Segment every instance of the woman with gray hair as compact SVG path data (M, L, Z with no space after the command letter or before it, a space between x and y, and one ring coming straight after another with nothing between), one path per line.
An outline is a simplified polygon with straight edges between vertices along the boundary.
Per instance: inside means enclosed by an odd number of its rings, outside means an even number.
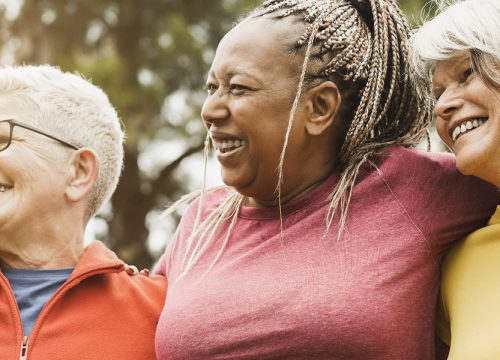
M201 115L217 154L226 187L200 191L186 212L157 270L169 279L169 292L156 335L156 348L159 359L406 359L425 360L434 358L434 314L439 281L438 268L444 251L456 240L486 223L499 199L495 189L483 181L458 174L451 154L432 154L412 149L424 137L431 118L431 106L410 76L408 46L409 27L395 0L267 0L229 31L219 44L206 81L207 95Z
M165 298L166 284L164 278L143 276L122 261L99 241L84 245L84 231L89 220L112 194L117 185L123 161L123 134L117 114L103 91L79 76L48 66L0 67L0 359L5 360L71 360L96 359L123 360L154 359L154 331Z
M414 59L420 75L427 79L431 78L435 100L436 126L440 137L456 155L458 169L464 174L477 176L500 188L500 2L496 0L469 0L453 3L432 20L424 24L413 37ZM437 326L438 333L447 344L451 344L449 359L500 359L500 334L498 327L500 316L498 309L500 302L500 205L496 211L486 227L475 232L462 241L450 251L444 263Z

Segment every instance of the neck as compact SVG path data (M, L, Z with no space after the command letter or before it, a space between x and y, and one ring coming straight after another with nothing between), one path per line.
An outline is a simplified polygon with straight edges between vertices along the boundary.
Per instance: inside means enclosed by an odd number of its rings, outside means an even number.
M281 195L281 206L291 203L300 199L309 193L322 183L330 174L325 174L323 177L306 182ZM263 200L255 198L249 197L245 202L245 206L264 208L274 207L279 206L279 200L277 196L275 198L268 200Z
M51 269L75 267L77 263L84 251L83 230L81 232L62 237L54 232L35 232L28 237L24 234L15 236L7 236L4 233L0 234L0 256L1 266L10 268L21 269Z
M84 249L82 244L81 249L72 248L70 252L66 249L61 249L52 251L48 251L44 248L36 249L25 249L21 252L15 253L0 253L1 260L1 265L3 268L24 269L46 269L69 268L74 268L83 253Z

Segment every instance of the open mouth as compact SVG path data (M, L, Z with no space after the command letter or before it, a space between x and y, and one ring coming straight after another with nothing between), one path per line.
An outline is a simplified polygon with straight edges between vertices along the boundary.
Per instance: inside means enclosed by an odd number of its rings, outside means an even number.
M474 130L484 124L487 120L487 118L477 118L475 119L471 119L464 122L454 128L451 133L451 137L453 141L454 142L463 135Z
M237 149L241 147L246 145L248 143L244 140L237 139L227 140L223 140L211 138L216 149L222 153L226 153Z

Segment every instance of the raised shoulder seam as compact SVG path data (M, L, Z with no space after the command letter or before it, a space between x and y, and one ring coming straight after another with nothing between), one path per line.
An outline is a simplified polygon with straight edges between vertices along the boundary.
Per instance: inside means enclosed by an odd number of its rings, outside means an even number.
M402 203L393 191L391 187L384 176L383 172L377 166L376 171L393 197L397 202L415 228L421 236L426 244L429 255L435 267L439 270L440 268L436 260L433 255L432 248L430 244L425 235L420 228L415 222L408 212L406 207Z

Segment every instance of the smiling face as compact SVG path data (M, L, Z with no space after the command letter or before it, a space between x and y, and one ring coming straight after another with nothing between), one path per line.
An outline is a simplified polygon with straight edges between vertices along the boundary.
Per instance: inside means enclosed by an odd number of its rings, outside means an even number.
M219 45L207 79L208 94L202 110L202 117L217 150L217 157L222 167L222 177L225 184L232 187L258 204L269 202L274 203L276 197L277 169L293 100L296 93L303 58L289 53L285 46L285 38L290 35L290 28L294 28L289 19L277 21L261 18L244 20L223 38ZM285 197L314 180L317 170L308 168L318 151L308 138L304 127L306 106L299 105L296 114L285 158L282 192ZM304 29L298 28L297 35Z
M462 173L479 177L500 187L500 93L486 86L478 74L471 70L471 61L468 53L461 53L449 59L437 62L433 78L434 92L437 100L435 110L437 117L436 127L441 138L455 154L457 159L457 167Z
M64 202L65 183L67 164L63 161L65 148L54 141L43 136L19 127L15 127L11 145L0 153L0 252L9 244L3 243L7 240L12 241L17 237L30 237L34 239L43 237L36 232L43 231L42 224L46 221L50 222L59 221L55 215L61 208ZM30 124L29 115L22 111L20 104L6 97L0 97L0 119L8 119L12 118Z

